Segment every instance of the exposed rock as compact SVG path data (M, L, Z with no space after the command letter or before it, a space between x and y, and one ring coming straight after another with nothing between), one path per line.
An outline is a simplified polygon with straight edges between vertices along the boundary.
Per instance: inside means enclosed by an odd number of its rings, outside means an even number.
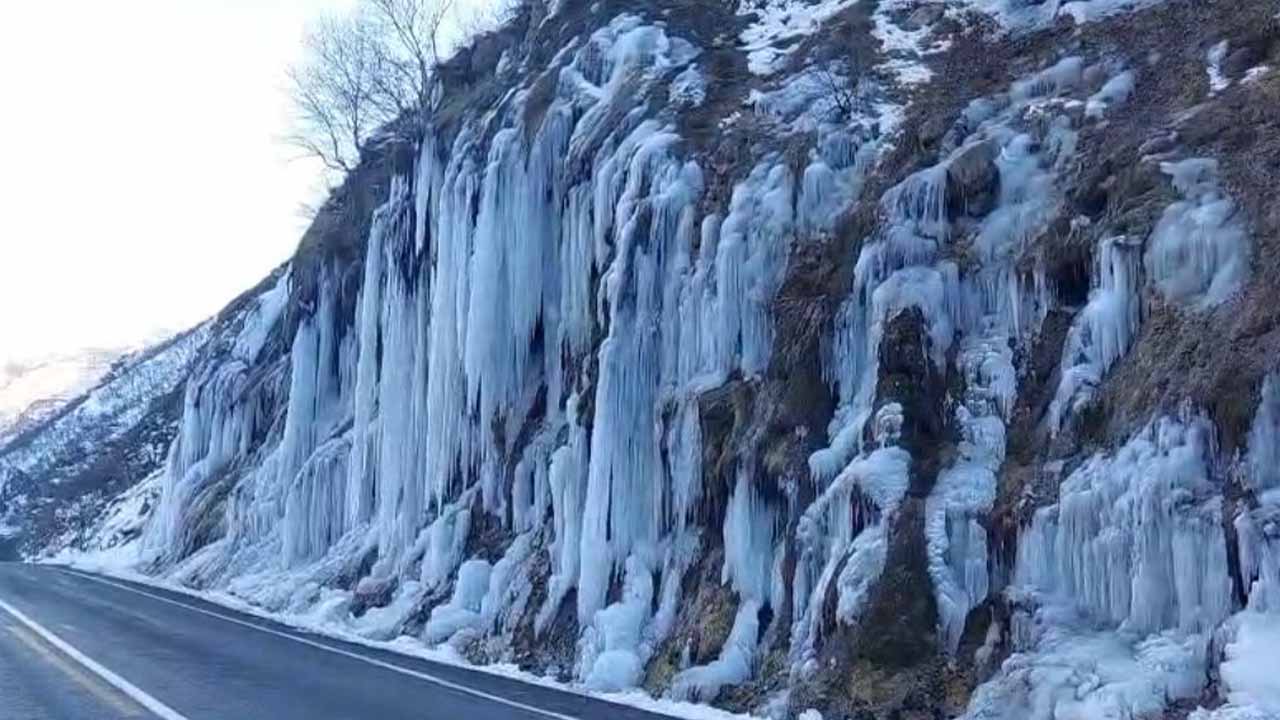
M948 203L953 213L980 216L987 214L994 208L999 188L999 174L995 162L997 151L991 142L983 141L971 145L965 148L949 162L947 169L948 191Z
M903 24L903 29L913 31L932 26L941 19L945 11L945 5L941 3L930 3L921 5L909 14Z
M396 578L378 578L366 577L358 583L352 596L350 612L354 617L361 617L368 609L384 607L390 603L397 586Z

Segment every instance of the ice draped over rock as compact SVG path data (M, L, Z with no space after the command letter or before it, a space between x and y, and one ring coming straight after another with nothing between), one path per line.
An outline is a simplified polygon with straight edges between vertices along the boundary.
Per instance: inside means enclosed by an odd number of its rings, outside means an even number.
M286 359L270 383L245 383L252 347L280 318L278 307L246 319L233 357L212 363L189 387L188 405L165 479L164 500L147 542L185 578L223 585L273 609L310 607L319 588L373 560L355 593L392 592L390 604L359 619L370 635L388 632L426 598L448 592L430 614L423 636L435 643L472 628L502 629L525 607L536 550L548 552L551 574L536 625L541 632L572 593L581 630L579 678L596 688L622 688L637 683L645 662L674 624L683 578L707 531L691 522L703 496L698 398L734 376L757 377L767 368L774 343L769 309L799 235L825 232L852 197L867 158L850 138L830 137L800 176L781 158L765 157L732 191L723 211L705 210L703 171L684 154L678 134L641 104L645 89L676 72L687 84L698 49L633 16L621 16L564 58L553 100L539 117L526 111L526 91L514 91L505 110L471 118L452 135L427 134L409 174L393 177L386 202L372 218L357 299L342 306L349 282L332 263L320 269L314 301L303 308ZM744 476L733 491L724 533L726 581L742 601L736 644L716 666L684 676L690 697L747 677L757 637L757 614L776 594L777 513ZM516 536L496 562L468 556L470 526L483 515ZM188 536L208 507L196 498L228 492L222 535L210 545ZM269 302L289 295L286 277ZM622 597L613 600L609 588L622 578Z
M1134 74L1119 68L1092 94L1083 77L1105 70L1068 56L964 110L934 160L878 196L879 221L847 260L853 273L823 344L822 370L837 408L803 478L767 478L745 447L724 488L704 484L703 398L730 382L762 383L776 351L772 308L797 249L831 234L883 145L844 128L821 127L807 157L767 155L742 167L732 186L718 189L670 115L645 102L655 88L700 102L699 50L664 27L626 14L560 52L550 72L550 99L518 84L489 107L427 132L373 214L360 264L320 255L300 278L300 262L246 307L225 344L188 383L181 425L163 476L163 497L144 538L150 557L180 580L229 590L271 610L315 613L384 640L411 626L431 644L485 636L510 642L525 617L538 637L565 623L576 630L574 677L594 690L634 688L679 621L689 572L711 544L724 553L719 578L736 602L727 639L712 657L673 668L671 695L705 701L758 670L762 638L785 606L792 678L812 678L829 623L858 624L882 575L903 504L922 501L924 543L941 651L955 661L970 615L1000 593L1017 609L1010 632L1017 651L974 698L970 717L1051 717L1053 711L1147 712L1200 691L1215 631L1232 629L1230 641L1246 659L1280 612L1276 450L1280 445L1280 381L1268 381L1242 466L1252 482L1251 504L1225 503L1209 422L1193 413L1158 419L1110 453L1096 454L1068 473L1056 502L1035 512L1017 538L1016 567L999 567L988 532L1019 388L1017 364L1056 302L1042 263L1024 263L1065 210L1061 185L1083 123L1099 122L1134 93ZM1242 224L1207 166L1190 161L1165 167L1184 197L1163 216L1143 255L1141 239L1109 236L1096 248L1090 291L1068 330L1045 430L1054 437L1080 412L1141 331L1143 276L1167 297L1201 310L1223 301L1242 283L1248 252ZM878 394L884 338L896 317L920 317L923 356L938 374L954 368L953 397L937 398L956 441L929 483L915 483L912 452L902 438L914 407ZM1248 608L1238 607L1228 568L1227 525L1234 527ZM1270 691L1240 660L1223 677L1250 697ZM1088 660L1099 652L1116 661L1090 675Z

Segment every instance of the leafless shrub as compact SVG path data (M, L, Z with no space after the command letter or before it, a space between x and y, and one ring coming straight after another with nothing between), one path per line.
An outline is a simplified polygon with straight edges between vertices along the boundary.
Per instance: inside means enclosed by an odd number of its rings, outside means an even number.
M828 106L827 111L837 119L847 122L868 111L868 101L852 68L841 68L839 63L827 63L813 66L808 72L822 99Z

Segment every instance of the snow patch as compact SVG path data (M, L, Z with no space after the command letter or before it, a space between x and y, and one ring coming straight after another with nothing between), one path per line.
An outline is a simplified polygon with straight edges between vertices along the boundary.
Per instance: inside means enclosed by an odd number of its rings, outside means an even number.
M1228 88L1231 84L1231 80L1224 75L1222 66L1227 56L1229 48L1229 41L1223 40L1211 47L1207 53L1207 59L1206 70L1208 77L1211 94L1217 94Z
M737 12L738 16L751 16L751 22L740 35L743 50L747 53L749 70L756 75L765 76L771 75L782 69L790 55L805 37L817 31L823 23L858 0L741 0Z

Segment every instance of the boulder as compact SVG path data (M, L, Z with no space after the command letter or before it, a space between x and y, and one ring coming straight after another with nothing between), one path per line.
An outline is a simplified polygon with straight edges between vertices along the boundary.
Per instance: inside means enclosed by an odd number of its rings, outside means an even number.
M947 172L947 202L952 216L967 215L980 216L988 213L995 207L999 186L999 172L995 162L998 151L990 141L982 141L963 148L949 161Z
M934 25L944 16L945 8L942 4L931 3L921 5L912 12L902 24L903 30L914 31Z

